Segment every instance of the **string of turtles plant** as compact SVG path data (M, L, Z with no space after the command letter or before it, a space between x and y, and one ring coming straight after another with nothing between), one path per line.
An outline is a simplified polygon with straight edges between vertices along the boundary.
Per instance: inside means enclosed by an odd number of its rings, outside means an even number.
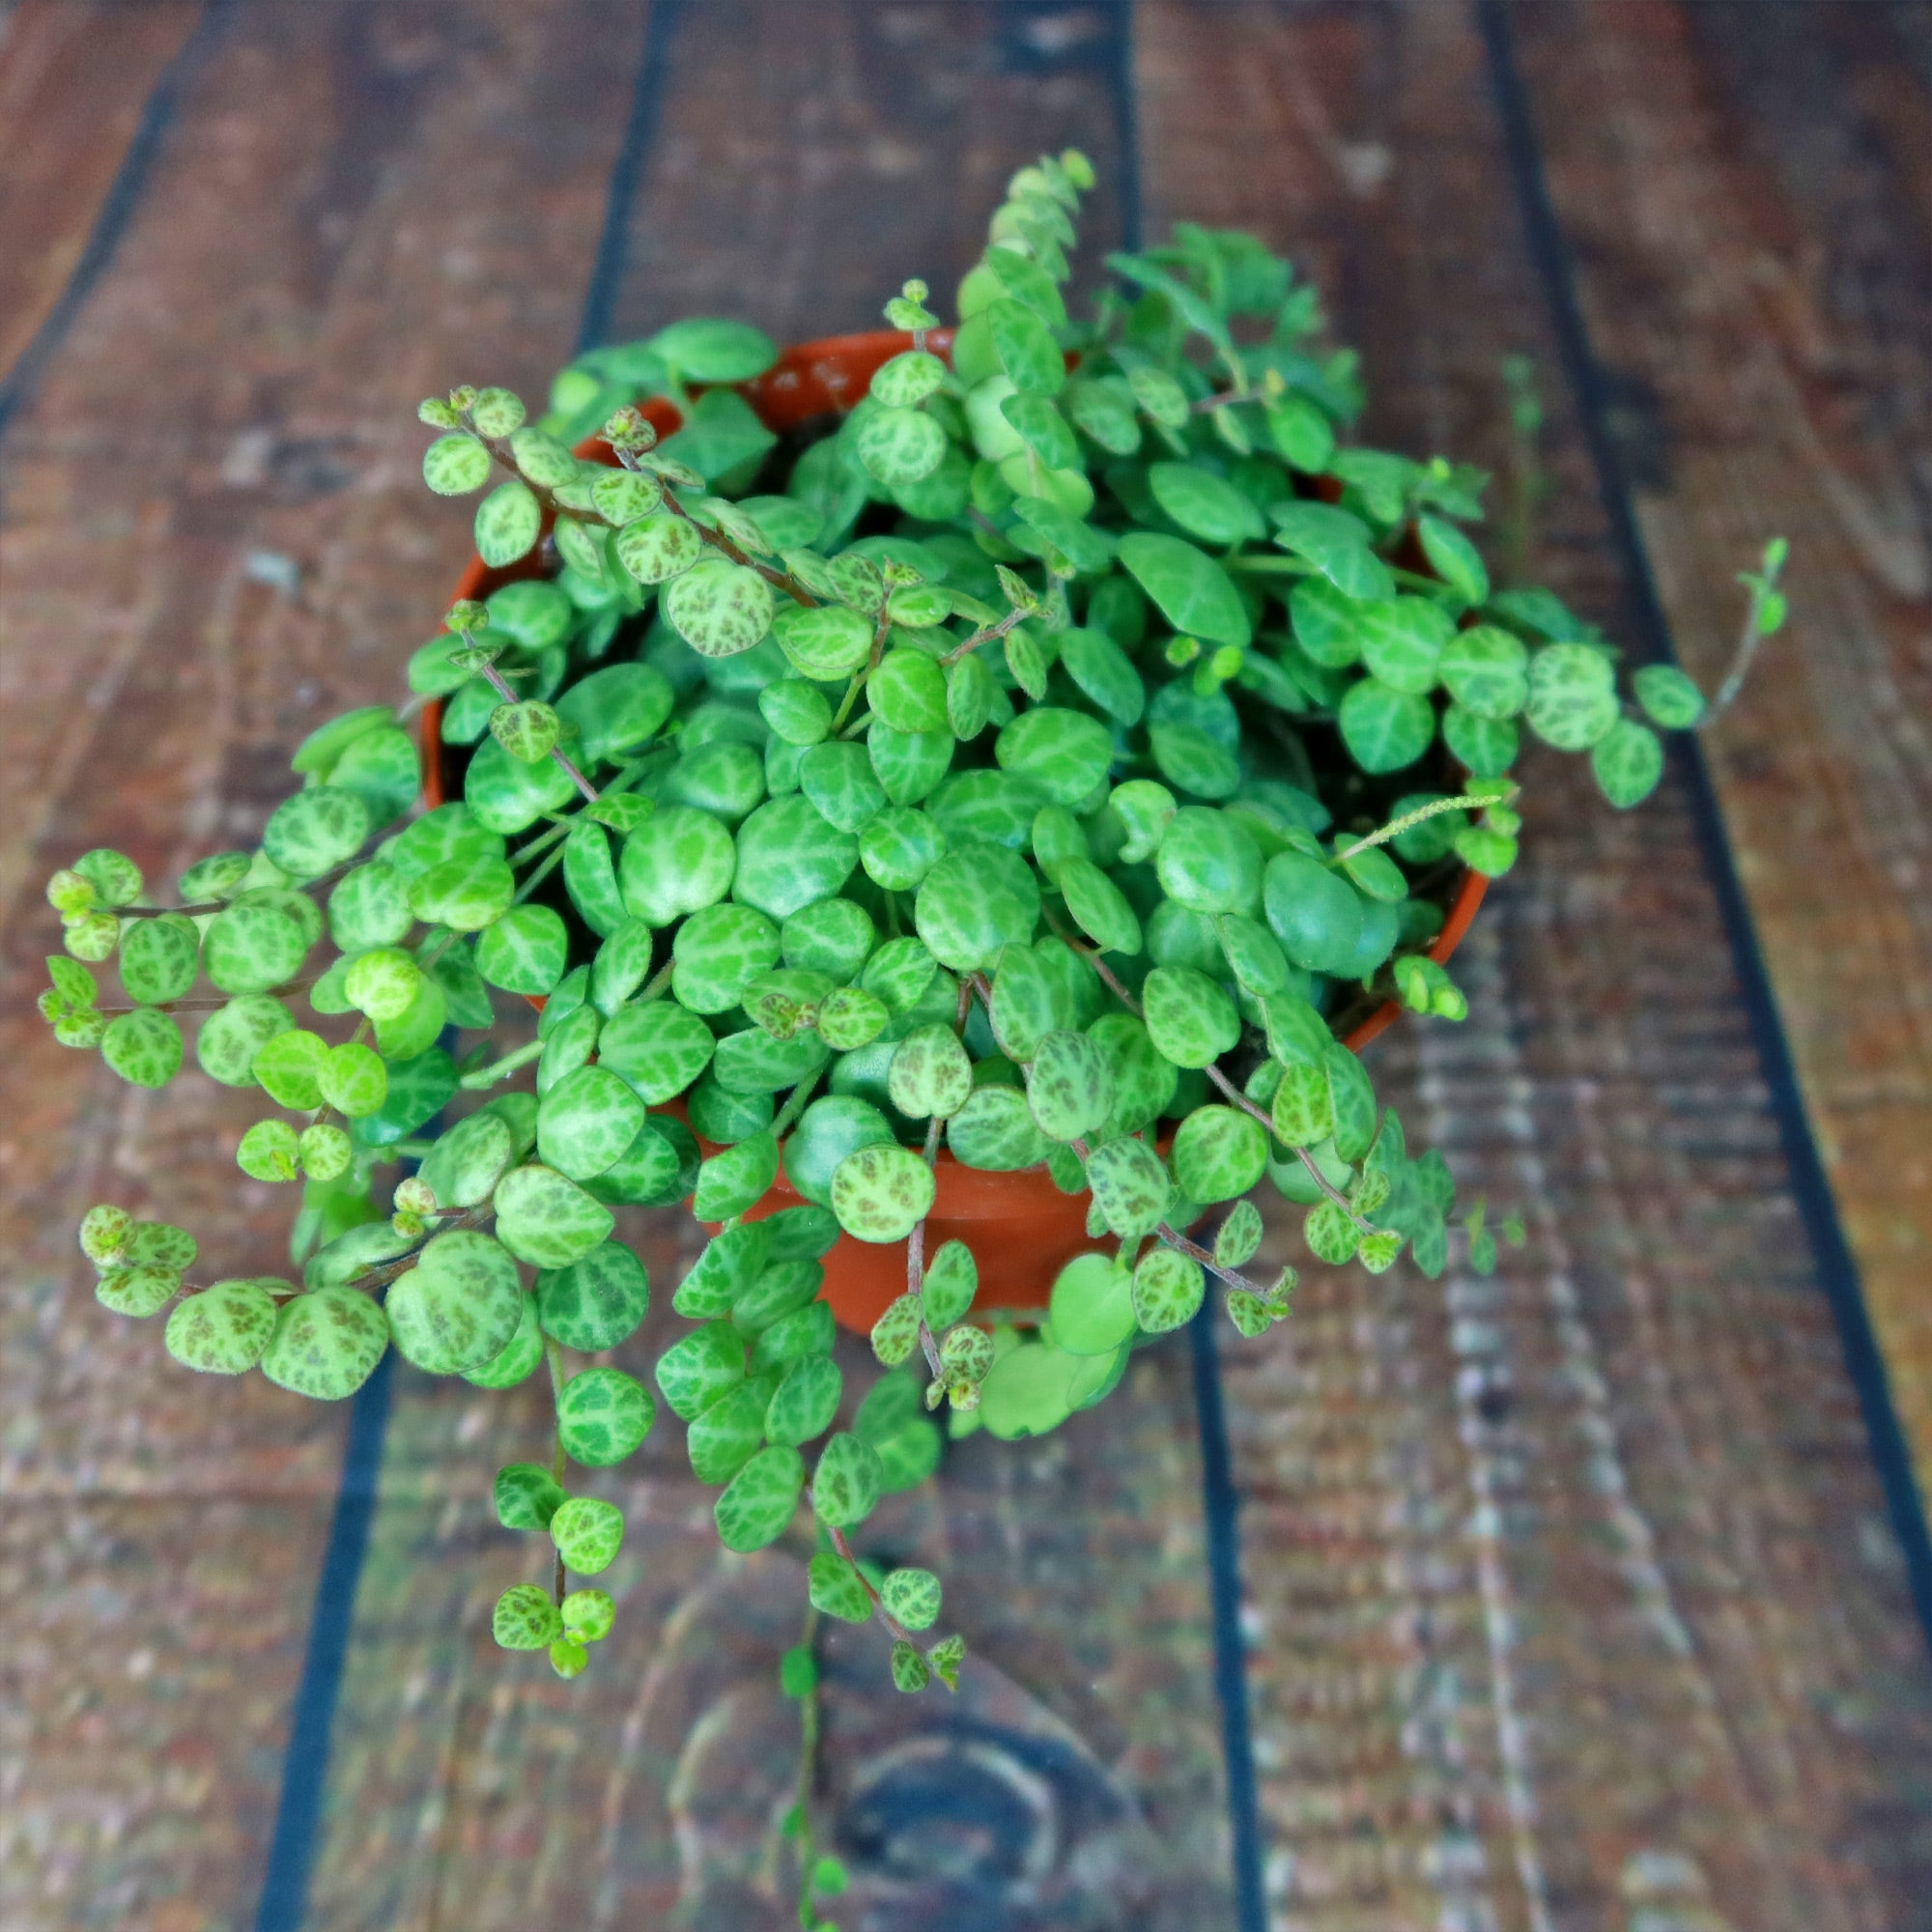
M1300 1207L1308 1252L1335 1264L1493 1266L1497 1236L1434 1151L1415 1152L1337 1030L1382 999L1453 1022L1465 998L1427 951L1463 867L1495 876L1516 858L1520 733L1584 754L1612 806L1634 806L1662 774L1661 729L1696 725L1706 701L1675 668L1637 668L1545 589L1495 589L1470 536L1484 477L1347 441L1364 400L1352 355L1321 350L1315 294L1254 238L1180 225L1168 245L1108 258L1117 279L1080 322L1062 296L1088 163L1072 152L1018 172L961 289L949 357L918 281L885 308L912 341L819 436L779 440L739 392L778 353L755 328L698 319L573 363L538 423L507 390L465 387L422 404L431 489L484 495L473 523L483 561L530 573L450 613L409 663L410 705L355 709L309 735L258 847L200 860L162 907L125 854L90 851L49 884L67 937L42 1006L60 1040L157 1090L194 1058L204 1074L274 1103L235 1152L251 1179L304 1184L292 1250L301 1278L190 1281L198 1243L182 1229L98 1205L79 1231L109 1309L164 1322L177 1362L339 1401L362 1384L391 1343L417 1368L498 1389L546 1374L555 1398L552 1442L495 1477L498 1520L551 1543L550 1577L502 1592L495 1635L575 1676L615 1614L597 1578L619 1553L624 1514L579 1476L622 1463L669 1407L730 1550L772 1545L810 1504L813 1611L883 1628L897 1686L955 1685L963 1653L929 1572L872 1565L851 1541L881 1496L930 1477L950 1434L1038 1435L1110 1393L1135 1347L1194 1318L1211 1285L1247 1336L1288 1315L1294 1269L1255 1274L1262 1184ZM1090 1199L1094 1252L1066 1266L1034 1333L982 1305L975 1255L924 1239L941 1149L969 1168L1033 1170ZM908 1247L907 1286L871 1334L884 1375L853 1405L836 1360L821 1263L840 1234ZM639 1330L651 1288L613 1210L683 1203L715 1232L670 1299L690 1327L642 1378L602 1359ZM411 711L435 697L462 797L421 812ZM1782 620L1776 545L1752 585L1744 657ZM636 404L658 393L683 415L661 442ZM806 1205L751 1219L781 1170ZM532 1040L505 1031L527 997L545 1002ZM613 463L572 454L600 426ZM119 1000L89 970L115 960Z

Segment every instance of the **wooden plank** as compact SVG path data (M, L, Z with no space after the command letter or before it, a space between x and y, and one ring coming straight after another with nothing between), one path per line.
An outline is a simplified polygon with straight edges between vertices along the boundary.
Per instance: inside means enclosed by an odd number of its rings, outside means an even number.
M548 1390L494 1397L406 1374L399 1378L382 1497L335 1735L329 1811L312 1904L312 1926L660 1925L686 1912L708 1925L772 1925L790 1916L774 1833L796 1768L797 1717L774 1692L778 1657L801 1629L803 1541L744 1560L720 1555L706 1491L689 1476L679 1427L668 1415L636 1462L581 1485L622 1500L632 1527L614 1577L619 1627L573 1687L491 1647L489 1607L506 1583L540 1574L543 1552L493 1526L488 1483L496 1463L547 1451ZM817 1816L855 1873L841 1923L1115 1923L1190 1931L1232 1923L1226 1816L1202 1542L1196 1425L1184 1338L1148 1353L1117 1398L1035 1446L970 1440L952 1453L938 1488L880 1508L859 1545L935 1567L971 1651L963 1698L900 1698L887 1687L877 1631L837 1635ZM636 334L687 312L747 315L784 338L867 325L901 276L916 269L945 290L972 260L1004 177L1039 149L1078 141L1107 172L1086 228L1094 253L1119 238L1117 126L1100 10L1038 11L977 5L875 8L851 0L686 9L669 48L658 137L639 189L613 332ZM633 1217L660 1308L616 1357L640 1376L684 1326L663 1305L694 1254L681 1216ZM976 1844L932 1817L950 1792L986 1821ZM856 1343L843 1358L855 1393L877 1372ZM798 48L811 48L810 88L799 85Z
M58 301L84 250L153 89L201 15L199 0L170 0L131 9L104 0L29 0L0 21L0 126L32 130L32 138L10 142L8 165L0 171L0 384L4 382ZM100 48L112 37L114 60L101 61Z
M1532 1243L1492 1280L1305 1271L1295 1320L1264 1342L1228 1349L1264 1811L1278 1923L1330 1928L1614 1924L1647 1907L1674 1923L1790 1928L1900 1923L1928 1886L1926 1796L1913 1769L1932 1735L1932 1685L1828 1305L1809 1269L1770 1108L1680 784L1625 818L1607 812L1572 761L1532 759L1527 845L1457 965L1475 1010L1462 1029L1401 1027L1374 1051L1378 1081L1419 1141L1443 1146L1465 1187L1529 1215ZM1141 115L1152 230L1173 214L1254 228L1317 271L1342 339L1364 346L1372 443L1503 465L1501 355L1531 353L1552 413L1547 459L1553 488L1535 566L1577 609L1614 624L1624 601L1579 428L1556 379L1542 292L1527 260L1480 44L1465 8L1145 4L1137 10ZM1638 10L1576 8L1561 20L1578 61ZM1597 123L1581 90L1550 109L1579 150ZM1665 333L1676 354L1704 322L1679 312ZM1304 1259L1285 1218L1270 1236L1280 1260ZM1736 327L1695 352L1735 355ZM1629 220L1597 195L1599 224Z
M215 1272L274 1271L291 1209L284 1195L243 1185L239 1221L229 1150L257 1108L195 1076L158 1104L53 1046L31 1003L58 927L39 897L45 874L90 844L122 845L162 878L199 851L250 841L286 785L289 749L321 716L396 692L400 654L435 623L465 513L421 492L413 402L457 368L528 384L566 352L623 114L642 5L413 0L402 6L241 9L185 107L114 263L7 442L0 764L6 795L0 898L10 917L0 1044L11 1099L0 1132L0 1245L13 1261L0 1326L0 1487L9 1521L5 1587L22 1621L7 1663L0 1920L31 1932L97 1921L185 1929L249 1919L279 1781L279 1752L339 1468L343 1416L255 1382L218 1388L165 1362L156 1334L95 1308L71 1236L80 1209L101 1195L176 1216L200 1234ZM258 579L294 569L295 595Z
M1792 625L1706 749L1814 1129L1858 1264L1924 1493L1932 1493L1932 1316L1922 1287L1932 1237L1932 1170L1923 1153L1932 1097L1932 915L1918 885L1932 855L1932 774L1921 725L1932 698L1922 643L1932 561L1921 456L1932 381L1920 325L1932 280L1932 105L1921 10L1800 5L1764 9L1638 4L1613 12L1536 5L1512 13L1547 154L1549 188L1574 249L1590 329L1631 406L1621 426L1641 526L1680 650L1707 678L1723 664L1738 618L1730 576L1773 531L1793 540Z

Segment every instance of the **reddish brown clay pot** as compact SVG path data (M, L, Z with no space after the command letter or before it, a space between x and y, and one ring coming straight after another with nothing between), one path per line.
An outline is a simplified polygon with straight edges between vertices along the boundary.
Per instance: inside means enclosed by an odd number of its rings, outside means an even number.
M1067 1260L1102 1245L1086 1235L1087 1195L1063 1195L1043 1169L1009 1174L966 1168L942 1149L937 1160L935 1205L926 1224L925 1254L950 1238L966 1240L980 1266L979 1309L1037 1317L1047 1305L1053 1281ZM768 427L781 432L857 403L880 364L912 345L909 334L885 329L794 345L763 375L741 388ZM826 1259L825 1297L842 1326L864 1334L908 1283L906 1243L871 1244L843 1236ZM1444 963L1459 946L1482 900L1488 882L1480 873L1465 872L1429 956ZM509 568L492 569L473 557L453 592L453 599L485 598L506 582L542 573L537 552ZM421 726L423 798L430 808L443 803L439 699L423 707ZM1404 1010L1389 1001L1351 1030L1344 1043L1358 1052ZM757 1219L802 1202L782 1176L747 1217ZM659 397L640 406L662 436L675 430L681 418L673 404ZM611 446L595 436L579 445L578 455L614 465ZM952 330L936 330L927 345L943 356L951 351Z

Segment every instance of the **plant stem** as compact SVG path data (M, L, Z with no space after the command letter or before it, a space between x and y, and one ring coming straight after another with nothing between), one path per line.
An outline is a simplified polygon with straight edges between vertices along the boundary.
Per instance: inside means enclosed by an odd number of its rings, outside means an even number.
M860 1566L843 1529L829 1526L828 1533L838 1552L849 1562L858 1576L872 1605L875 1614L896 1641L913 1642L911 1633L894 1617Z
M565 1379L559 1345L554 1337L544 1335L545 1355L553 1396L555 1430L553 1462L553 1479L561 1489L568 1465L561 1432L561 1404ZM555 1555L553 1581L554 1600L560 1606L566 1591L565 1564L560 1548Z
M541 1056L547 1042L541 1039L533 1039L503 1057L465 1075L458 1082L464 1091L481 1091Z

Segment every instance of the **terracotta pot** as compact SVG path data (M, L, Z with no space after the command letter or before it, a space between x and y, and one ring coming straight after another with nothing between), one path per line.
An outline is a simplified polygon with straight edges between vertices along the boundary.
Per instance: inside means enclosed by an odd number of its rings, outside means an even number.
M924 1238L928 1257L948 1238L964 1238L973 1249L980 1269L980 1310L1036 1317L1046 1309L1053 1281L1067 1260L1100 1245L1086 1235L1087 1195L1063 1195L1043 1170L1000 1174L964 1167L942 1149L936 1165L937 1195ZM786 350L772 369L741 389L769 428L782 432L858 402L880 364L912 345L906 333L883 330L806 342ZM871 1244L842 1236L826 1259L825 1297L842 1326L864 1334L907 1285L907 1244ZM1481 902L1489 881L1479 873L1465 872L1429 956L1444 963L1459 946ZM456 586L451 599L485 598L503 583L543 573L535 552L515 566L493 570L474 557ZM423 705L421 727L423 798L431 808L443 802L440 699ZM1389 1001L1352 1029L1344 1043L1358 1052L1404 1010ZM803 1201L782 1177L747 1216L755 1220ZM674 405L659 397L639 406L662 436L682 420ZM595 436L579 444L578 455L613 465L613 452ZM951 350L952 330L934 330L926 340L942 356Z

